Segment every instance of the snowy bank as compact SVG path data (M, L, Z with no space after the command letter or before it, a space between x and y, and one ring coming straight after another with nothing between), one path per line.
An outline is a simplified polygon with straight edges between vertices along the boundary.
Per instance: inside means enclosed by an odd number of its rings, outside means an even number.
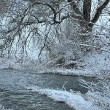
M68 69L61 67L50 67L47 63L43 62L42 63L37 60L25 59L27 60L21 63L20 61L19 61L11 59L3 58L0 57L0 69L13 69L20 70L31 71L31 72L44 74L45 73L54 74L65 75L80 76L95 77L99 76L103 74L103 75L108 77L110 72L109 70L102 70L92 69L88 68L90 69L85 68L81 69Z
M0 69L9 69L7 68L12 69L12 68L15 69L20 69L20 63L17 63L16 60L5 58L1 58L0 56Z
M99 70L101 71L97 70L94 70L90 69L92 70L88 69L84 69L80 70L76 69L72 69L58 68L49 68L42 71L40 71L38 72L44 74L47 73L52 74L65 75L65 76L68 75L72 76L76 76L79 77L77 76L86 77L90 77L95 78L103 76L104 77L110 79L110 70Z
M52 73L62 75L71 75L75 76L73 75L80 76L95 76L101 73L99 71L89 70L85 69L85 70L71 69L59 68L52 68L47 70L41 71L39 72L42 73Z
M76 94L78 93L69 92L60 90L46 89L42 89L37 86L32 86L34 87L27 87L28 90L30 90L38 92L40 94L46 95L54 100L59 102L63 102L67 104L71 107L77 110L102 110L96 106L91 102L86 100L82 97L80 93Z
M40 63L37 61L33 61L29 60L31 61L28 60L22 63L18 63L16 60L4 58L0 58L0 69L9 69L7 68L11 69L9 68L20 70L31 70L35 71L39 73L51 73L65 75L93 75L97 72L90 70L81 70L69 69L61 68L47 67L46 64Z

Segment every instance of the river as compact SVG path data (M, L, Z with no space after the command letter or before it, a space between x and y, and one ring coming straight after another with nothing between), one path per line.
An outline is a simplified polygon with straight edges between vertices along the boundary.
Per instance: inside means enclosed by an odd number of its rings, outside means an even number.
M9 70L0 70L0 104L4 106L6 109L21 110L75 110L66 105L66 104L54 101L53 100L49 98L44 95L41 95L35 92L30 91L26 89L26 88L30 86L34 86L36 85L41 87L42 88L59 89L64 89L68 91L71 89L75 91L79 91L82 93L86 93L87 91L88 90L80 86L80 84L78 80L78 77L71 76L67 76L51 74L41 74L34 72L23 71Z

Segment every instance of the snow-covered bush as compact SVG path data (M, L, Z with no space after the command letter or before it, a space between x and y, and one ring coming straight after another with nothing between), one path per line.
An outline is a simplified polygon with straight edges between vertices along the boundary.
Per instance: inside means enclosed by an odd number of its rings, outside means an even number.
M77 66L78 63L79 65L79 61L82 56L81 50L79 44L76 43L71 40L65 38L65 40L63 40L60 42L55 42L49 41L48 45L47 43L48 48L46 48L49 52L49 56L51 60L51 64L50 65L56 66L54 65L61 66L68 68L76 68Z
M99 106L102 110L109 110L110 108L110 77L109 76L107 77L103 76L99 78L98 79L96 82L88 82L84 80L81 80L82 84L89 89L87 93L85 94L85 98L88 100L92 101L95 105Z

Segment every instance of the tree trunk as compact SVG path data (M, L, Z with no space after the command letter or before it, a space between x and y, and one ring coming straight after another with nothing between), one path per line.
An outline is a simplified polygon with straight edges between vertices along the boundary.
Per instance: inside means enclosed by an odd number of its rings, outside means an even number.
M80 26L78 33L78 36L77 37L79 41L80 42L84 43L85 42L89 39L89 35L87 33L92 31L92 29L88 27L88 25L90 21L91 7L91 0L84 0L83 5L83 13L81 12L74 0L68 0L68 1L70 5L72 10L73 10L71 16L76 19L78 19L74 22L78 21L77 22Z
M92 41L92 36L90 35L92 31L92 27L89 27L89 24L91 20L91 0L84 0L83 3L83 19L85 19L80 22L81 29L81 33L80 38L82 43L85 43L91 45Z
M86 22L90 22L90 18L91 10L91 0L84 0L83 5L83 17Z

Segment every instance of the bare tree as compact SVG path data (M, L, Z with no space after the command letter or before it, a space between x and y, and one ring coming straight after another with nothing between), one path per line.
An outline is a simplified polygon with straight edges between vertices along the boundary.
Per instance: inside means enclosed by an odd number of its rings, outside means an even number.
M1 30L2 37L4 42L3 45L0 45L0 49L3 50L4 50L10 46L12 46L12 45L16 38L18 41L17 43L23 40L23 42L25 46L29 44L25 42L29 42L28 40L33 36L42 36L40 32L39 31L39 24L45 25L45 27L49 26L55 27L60 26L65 22L66 24L66 20L70 20L72 24L77 23L77 25L76 27L78 28L76 32L80 42L81 39L81 43L86 43L87 40L92 38L90 36L88 33L91 32L94 25L98 20L104 8L108 5L109 1L110 0L104 0L104 2L99 6L97 8L92 19L91 17L92 9L91 11L92 0L83 0L82 10L80 10L80 4L78 7L78 0L66 0L68 1L62 0L16 0L11 5L10 12L8 12L8 26L6 26L6 28ZM44 40L43 40L45 45L42 47L45 47L47 43L46 43L48 40L47 34L44 35ZM28 29L27 36L24 38L22 34ZM73 28L70 30L75 32L76 28ZM47 48L49 49L48 45ZM80 33L81 35L78 34Z

